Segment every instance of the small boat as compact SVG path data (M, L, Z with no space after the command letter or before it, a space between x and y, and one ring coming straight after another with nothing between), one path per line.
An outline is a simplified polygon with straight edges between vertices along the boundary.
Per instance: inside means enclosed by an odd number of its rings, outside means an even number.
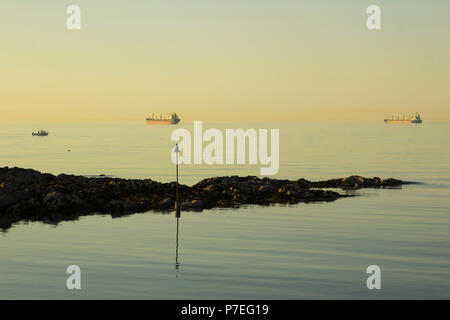
M34 132L33 131L32 136L48 136L48 132L47 132L44 130L39 130L38 132Z

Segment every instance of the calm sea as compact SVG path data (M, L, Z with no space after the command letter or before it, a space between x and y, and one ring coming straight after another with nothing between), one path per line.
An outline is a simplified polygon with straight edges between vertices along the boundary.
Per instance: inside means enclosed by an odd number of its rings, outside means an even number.
M394 125L374 124L251 124L204 123L204 128L280 128L280 169L277 178L319 180L354 175L392 177L422 183L404 186L400 189L367 189L356 191L357 197L343 199L330 203L301 204L293 206L247 207L238 209L208 210L201 213L183 212L179 228L178 259L176 255L176 220L173 215L151 212L119 218L108 216L89 216L55 226L39 223L19 223L0 236L0 299L90 299L94 298L117 299L337 299L450 298L450 150L448 141L450 124ZM126 178L150 178L160 181L173 181L175 169L170 159L172 126L150 126L140 123L0 123L0 166L15 166L36 169L45 172L90 175L106 174ZM181 183L192 184L207 177L226 175L259 175L259 166L185 166L180 167ZM82 274L81 291L66 290L66 267L73 264L80 265ZM366 267L377 264L381 269L381 290L368 290L366 286ZM49 137L32 137L31 132L42 128L50 132ZM178 125L192 131L193 124L185 123Z

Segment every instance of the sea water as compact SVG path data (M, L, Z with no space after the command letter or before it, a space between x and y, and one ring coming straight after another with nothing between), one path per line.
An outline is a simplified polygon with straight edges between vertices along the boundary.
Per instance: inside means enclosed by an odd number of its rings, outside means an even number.
M424 123L420 125L387 125L383 123L280 124L268 123L204 123L205 128L280 129L280 168L276 178L319 180L353 175L391 177L420 183L396 189L364 189L353 192L358 197L344 198L330 203L313 203L288 206L247 206L237 209L213 209L200 212L183 212L180 221L177 253L176 220L173 215L150 212L113 219L110 215L84 217L54 225L20 222L0 235L0 299L236 299L415 299L450 299L450 150L448 141L450 123ZM174 181L175 169L170 157L173 144L169 138L175 127L193 128L193 123L181 123L177 126L150 126L142 122L128 123L0 123L0 166L18 166L55 174L108 175L124 178L149 178L164 182ZM259 175L259 166L243 165L185 165L180 167L180 182L191 185L210 176L237 175ZM67 290L65 269L70 265L78 265L81 269L81 290ZM368 265L378 265L381 269L381 290L369 290L366 285ZM31 132L41 129L49 131L49 137L32 137Z

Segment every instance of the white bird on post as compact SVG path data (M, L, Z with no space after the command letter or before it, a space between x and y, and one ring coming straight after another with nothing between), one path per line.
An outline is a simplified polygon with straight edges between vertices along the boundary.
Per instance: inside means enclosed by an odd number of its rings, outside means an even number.
M175 210L175 214L176 218L180 218L181 212L180 203L179 203L178 184L179 186L178 179L178 155L180 151L178 144L175 145L174 151L176 154L176 195Z

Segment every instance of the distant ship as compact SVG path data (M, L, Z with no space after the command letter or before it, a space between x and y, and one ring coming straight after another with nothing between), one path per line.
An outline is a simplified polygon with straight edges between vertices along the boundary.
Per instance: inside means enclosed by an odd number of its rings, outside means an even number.
M161 115L163 114L158 114L156 115L152 114L151 116L146 119L148 125L149 124L175 124L179 123L181 119L178 117L176 113L172 113L165 116Z
M34 132L33 131L32 136L48 136L48 132L47 132L44 130L39 130L38 132Z
M417 113L416 112L414 116L410 116L407 118L406 119L404 115L402 119L400 119L400 116L397 116L396 120L392 115L391 119L384 119L384 122L387 123L412 123L417 124L422 123L422 121L419 114Z

